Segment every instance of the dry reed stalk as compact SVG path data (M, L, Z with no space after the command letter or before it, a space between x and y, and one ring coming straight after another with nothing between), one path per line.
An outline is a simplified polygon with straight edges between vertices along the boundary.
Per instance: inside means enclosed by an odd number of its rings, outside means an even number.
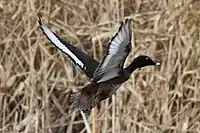
M48 0L24 0L20 1L14 0L0 0L0 7L0 73L0 132L4 133L9 132L28 132L32 133L57 132L63 133L66 132L94 132L90 125L96 125L96 133L101 132L112 132L119 133L123 132L144 133L164 132L169 133L199 132L200 122L200 41L200 11L200 1L194 0L139 0L135 1L125 0L118 1L114 0L109 1L103 0L86 0L82 1L76 0L62 0L58 1ZM117 92L117 96L102 102L95 114L95 122L87 120L83 113L72 113L70 109L70 104L68 98L72 91L76 91L86 85L89 80L73 66L65 56L54 47L51 44L45 37L39 28L37 21L38 13L42 16L47 24L60 36L71 42L76 46L82 48L92 56L100 61L105 53L110 37L114 35L119 26L119 21L129 18L134 19L133 26L135 34L135 43L131 53L126 61L126 65L130 63L135 56L142 54L147 54L153 58L160 60L162 64L160 68L152 68L150 67L135 71L130 78Z
M96 133L96 108L95 106L92 110L92 133Z

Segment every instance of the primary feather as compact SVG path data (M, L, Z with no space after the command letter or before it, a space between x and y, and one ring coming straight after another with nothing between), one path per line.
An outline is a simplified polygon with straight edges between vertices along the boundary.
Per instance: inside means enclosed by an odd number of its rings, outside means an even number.
M75 47L68 42L63 39L57 35L57 34L47 27L41 18L40 17L38 21L40 26L40 27L45 35L50 40L52 44L68 56L74 64L80 68L89 78L92 78L94 72L99 64L99 62L94 59L78 48Z
M131 40L132 33L130 25L131 21L130 20L126 20L125 24L122 22L118 32L116 34L111 40L109 44L106 56L105 55L102 61L95 71L94 75L92 79L93 82L100 83L109 80L118 76L119 76L119 72L123 69L124 62L130 51L132 49Z

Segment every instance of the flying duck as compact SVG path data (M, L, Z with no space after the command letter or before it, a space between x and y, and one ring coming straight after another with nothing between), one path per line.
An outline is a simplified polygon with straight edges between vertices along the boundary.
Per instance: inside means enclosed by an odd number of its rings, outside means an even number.
M131 20L129 19L126 20L125 23L122 22L117 33L113 36L108 45L107 52L103 58L101 62L99 62L88 55L80 49L75 47L68 42L59 37L58 35L47 27L40 17L38 21L42 31L55 47L56 47L69 57L75 65L76 65L85 73L87 77L91 79L89 84L82 88L80 92L74 93L72 97L72 108L78 109L84 112L88 112L96 105L101 101L106 99L116 92L119 87L126 81L128 80L132 72L138 68L149 66L157 66L161 63L153 61L150 57L145 55L141 55L133 59L132 63L128 67L124 68L124 63L132 48L131 39L132 39Z

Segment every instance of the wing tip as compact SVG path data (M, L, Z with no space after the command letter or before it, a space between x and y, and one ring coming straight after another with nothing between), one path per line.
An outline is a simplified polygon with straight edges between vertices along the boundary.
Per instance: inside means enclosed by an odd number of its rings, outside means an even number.
M38 21L39 25L42 25L42 18L39 14L38 16Z
M38 18L38 22L41 29L43 30L43 28L45 25L43 20L41 16L39 14Z
M131 27L132 21L131 23L132 19L131 18L127 18L126 20L125 18L125 22L123 21L121 21L121 24L118 30L115 34L111 39L109 42L109 47L108 45L107 53L109 53L109 48L111 43L119 34L122 30L123 29L124 29L126 33L124 34L128 35L128 38L131 42L132 32Z
M131 31L132 19L131 18L127 18L127 20L126 18L124 24L122 20L121 25L117 33L119 33L123 27L130 33L126 33L131 35L132 29Z
M131 39L132 35L132 31L131 27L132 23L133 20L131 18L127 18L125 21L125 28L127 28L127 30L129 33L128 32L129 36L129 39Z

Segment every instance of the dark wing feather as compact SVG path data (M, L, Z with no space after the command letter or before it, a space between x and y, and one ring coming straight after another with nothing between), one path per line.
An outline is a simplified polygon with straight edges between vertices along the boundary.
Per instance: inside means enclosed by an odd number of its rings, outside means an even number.
M122 23L118 31L115 35L111 40L108 47L107 54L103 59L102 61L96 70L93 77L91 81L94 82L98 83L106 81L116 77L119 76L119 73L123 68L124 63L128 55L132 48L131 41L132 33L130 25L131 25L131 20L126 20L125 25L122 21Z
M68 42L61 38L57 35L50 29L47 27L41 18L39 18L38 23L39 21L40 28L41 28L43 32L46 36L51 42L51 43L61 51L67 55L75 65L76 65L90 78L92 78L93 74L98 66L99 64L99 62L88 55L82 51L78 48L75 47Z

